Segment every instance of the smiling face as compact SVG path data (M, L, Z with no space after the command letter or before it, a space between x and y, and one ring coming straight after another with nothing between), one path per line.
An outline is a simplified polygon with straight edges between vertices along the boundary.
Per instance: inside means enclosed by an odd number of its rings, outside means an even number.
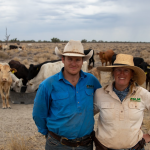
M64 64L64 72L68 74L69 75L75 75L79 74L80 71L83 63L83 58L81 57L67 56L63 57L62 56L62 61Z
M126 88L128 87L130 80L133 76L133 71L130 69L122 67L116 67L118 68L114 68L113 74L115 79L115 88L120 91L122 91Z

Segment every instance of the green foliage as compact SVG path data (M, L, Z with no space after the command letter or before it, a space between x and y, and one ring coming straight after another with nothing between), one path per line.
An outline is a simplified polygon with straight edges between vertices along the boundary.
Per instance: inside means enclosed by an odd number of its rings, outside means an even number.
M82 39L81 42L82 43L86 43L88 41L86 39Z
M53 43L59 43L60 41L60 39L56 38L53 37L51 40Z
M93 43L94 43L98 42L95 40L90 41Z
M11 39L10 42L18 42L20 41L16 39L18 38L13 38L15 39Z

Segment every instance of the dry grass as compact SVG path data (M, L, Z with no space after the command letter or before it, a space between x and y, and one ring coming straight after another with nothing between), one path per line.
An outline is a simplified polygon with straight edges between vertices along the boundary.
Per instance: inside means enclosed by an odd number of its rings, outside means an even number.
M10 139L3 145L0 145L0 150L41 150L41 146L43 147L44 144L45 146L45 138L44 136L40 134L28 137L24 137L24 136L17 134L13 134L15 135L11 135ZM40 139L39 138L43 140L40 141L38 140ZM37 145L37 141L39 141L38 144Z
M13 60L21 62L19 61L21 61L20 58L16 57L14 57Z
M8 59L9 57L9 55L4 52L0 52L0 57L4 59Z
M150 120L144 120L143 123L144 124L146 129L149 130L150 130Z
M26 51L22 51L19 55L19 56L26 57L27 56L27 52Z

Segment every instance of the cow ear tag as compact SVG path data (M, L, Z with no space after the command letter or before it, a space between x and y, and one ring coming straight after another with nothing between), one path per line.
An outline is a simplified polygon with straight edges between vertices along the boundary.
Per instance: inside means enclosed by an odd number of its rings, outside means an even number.
M14 74L15 71L13 69L12 73Z

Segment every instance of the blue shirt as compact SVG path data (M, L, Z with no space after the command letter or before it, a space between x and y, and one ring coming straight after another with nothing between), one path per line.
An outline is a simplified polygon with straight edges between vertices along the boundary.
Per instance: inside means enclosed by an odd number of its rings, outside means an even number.
M61 136L67 137L69 139L73 139L82 137L86 135L88 135L93 131L94 125L93 103L93 99L94 93L95 92L97 88L101 88L101 86L99 82L96 77L89 73L86 73L82 71L80 71L80 77L78 82L75 87L68 81L64 78L63 73L63 68L60 72L48 78L41 83L37 92L36 96L34 100L33 114L33 118L38 128L39 132L45 135L48 133L48 130L53 132Z

